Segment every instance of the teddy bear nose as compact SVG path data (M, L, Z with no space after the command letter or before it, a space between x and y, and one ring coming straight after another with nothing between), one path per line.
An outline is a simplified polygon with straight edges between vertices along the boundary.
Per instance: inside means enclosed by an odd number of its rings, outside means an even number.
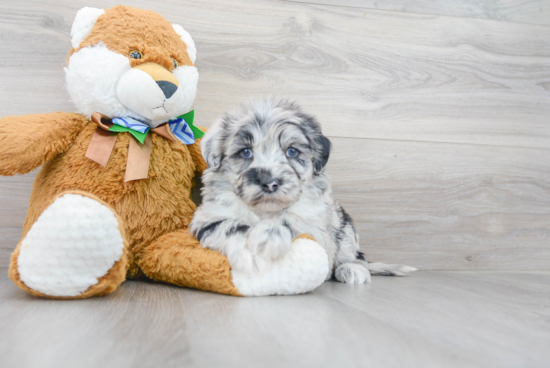
M174 84L168 81L156 81L157 84L160 88L167 99L169 99L176 91L178 87Z

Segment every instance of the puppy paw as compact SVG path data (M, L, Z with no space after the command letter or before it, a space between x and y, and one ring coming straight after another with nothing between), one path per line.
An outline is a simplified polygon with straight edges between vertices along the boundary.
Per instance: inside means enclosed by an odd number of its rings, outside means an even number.
M245 243L246 239L243 239L242 243L235 246L227 249L226 255L230 264L232 269L242 272L249 273L257 271L256 261L253 256L249 249L246 248Z
M366 266L362 264L356 263L348 263L340 265L335 272L335 277L338 281L343 283L360 284L371 281L370 273Z
M259 266L263 268L264 264L281 257L288 252L292 241L292 236L290 230L284 226L267 222L260 222L257 225L250 229L247 240L247 247L256 259Z

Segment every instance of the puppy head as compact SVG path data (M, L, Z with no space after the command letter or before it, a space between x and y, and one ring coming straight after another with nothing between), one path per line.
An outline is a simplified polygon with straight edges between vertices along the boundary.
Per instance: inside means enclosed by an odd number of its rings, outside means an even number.
M236 110L225 115L210 128L201 142L202 151L210 171L220 173L231 186L233 191L248 205L262 211L270 212L279 211L290 206L299 199L302 188L313 181L314 177L322 172L329 158L331 143L322 133L320 126L314 117L305 113L295 104L286 100L272 99L260 99L241 106Z
M106 10L86 7L77 12L71 31L71 41L72 45L66 69L66 83L72 100L80 113L89 116L95 111L111 117L119 117L130 116L147 123L153 128L168 120L191 110L196 94L198 79L198 73L194 63L196 56L195 45L190 35L180 26L169 22L156 13L123 6L119 6Z

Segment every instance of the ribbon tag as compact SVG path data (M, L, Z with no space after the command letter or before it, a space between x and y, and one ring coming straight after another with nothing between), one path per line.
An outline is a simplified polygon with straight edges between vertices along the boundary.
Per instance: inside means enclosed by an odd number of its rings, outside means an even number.
M151 151L152 139L151 135L146 135L143 144L133 139L130 139L128 153L124 182L127 182L135 180L146 179L148 175Z

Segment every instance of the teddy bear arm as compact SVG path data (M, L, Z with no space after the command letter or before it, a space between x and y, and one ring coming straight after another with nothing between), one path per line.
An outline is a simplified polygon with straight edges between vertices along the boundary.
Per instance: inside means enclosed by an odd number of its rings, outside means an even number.
M0 119L0 175L8 176L27 173L69 149L78 134L84 127L89 120L84 116L74 113L55 112L57 113L38 114L19 116L10 116Z
M162 236L139 252L136 256L136 260L139 267L148 278L181 286L216 292L222 294L238 296L243 296L232 282L231 267L226 257L215 251L210 249L203 248L195 237L190 234L186 228Z

